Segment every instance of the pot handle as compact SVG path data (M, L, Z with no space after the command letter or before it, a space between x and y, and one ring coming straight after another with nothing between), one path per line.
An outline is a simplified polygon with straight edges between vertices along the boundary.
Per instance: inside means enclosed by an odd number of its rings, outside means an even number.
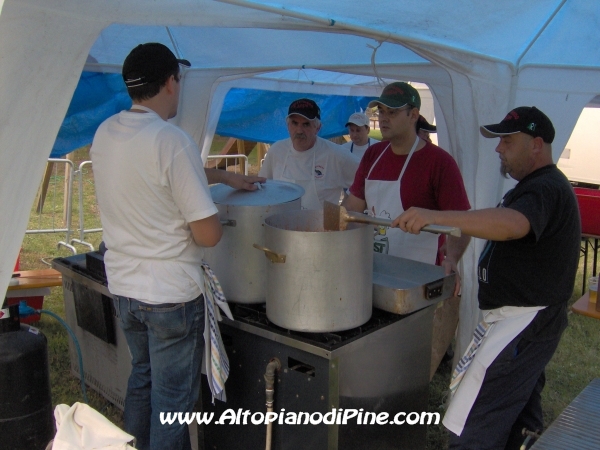
M275 252L267 248L254 243L253 246L254 247L264 252L267 258L273 263L285 263L286 259L286 255L282 255Z
M234 227L236 226L236 222L235 220L221 219L220 222L222 226L229 226Z

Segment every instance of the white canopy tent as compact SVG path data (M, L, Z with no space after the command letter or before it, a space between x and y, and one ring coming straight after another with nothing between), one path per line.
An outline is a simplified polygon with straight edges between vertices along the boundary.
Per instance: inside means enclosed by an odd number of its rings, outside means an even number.
M508 0L421 0L382 0L378 2L315 0L292 1L192 0L0 0L0 154L2 161L0 168L0 289L6 289L28 220L30 209L49 154L82 71L87 70L119 72L124 57L137 43L161 41L193 64L183 78L181 106L176 121L203 146L212 138L225 89L238 86L277 89L283 84L308 93L322 85L254 76L286 69L318 69L332 72L426 83L433 95L440 145L454 156L462 171L473 208L493 207L512 183L500 177L494 141L479 136L478 124L498 122L511 107L534 104L551 116L557 131L553 154L558 158L584 106L600 92L600 47L597 35L600 23L600 9L594 0L534 0L518 3ZM484 242L474 241L463 258L464 286L458 352L464 349L478 320L476 262ZM340 84L332 80L327 91L352 95L381 90L374 86Z

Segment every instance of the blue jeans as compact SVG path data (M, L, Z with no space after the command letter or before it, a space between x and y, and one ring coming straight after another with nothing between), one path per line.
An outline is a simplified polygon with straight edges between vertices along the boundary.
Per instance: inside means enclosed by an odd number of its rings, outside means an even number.
M124 430L136 437L137 444L136 448L142 450L185 450L190 449L188 426L177 423L161 425L159 417L160 412L193 412L200 391L201 368L204 346L204 297L201 296L189 302L154 305L141 302L135 299L117 296L115 300L115 307L132 356L132 370L128 382L124 413Z

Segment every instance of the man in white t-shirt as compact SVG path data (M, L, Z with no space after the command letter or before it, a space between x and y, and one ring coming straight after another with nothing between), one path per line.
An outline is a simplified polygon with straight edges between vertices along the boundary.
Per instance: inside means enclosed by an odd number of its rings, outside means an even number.
M370 121L366 114L357 111L350 116L345 126L348 128L350 139L350 141L342 145L342 147L347 148L359 161L370 146L381 141L369 137L370 127Z
M302 209L322 209L323 200L338 203L343 189L347 188L352 184L359 161L339 145L317 136L321 127L319 106L312 100L304 98L295 101L290 104L286 121L290 138L275 142L269 149L259 175L271 179L291 182L303 186L305 193L301 200Z
M109 291L115 296L115 308L132 356L132 369L125 398L124 429L136 438L138 449L190 449L187 426L179 424L162 426L159 419L159 413L192 411L199 394L201 364L204 346L204 274L202 266L203 248L217 245L223 231L207 183L224 182L235 187L256 189L251 183L261 180L256 177L243 177L223 171L205 171L198 146L187 133L167 121L177 114L180 89L180 65L191 66L187 60L178 60L165 45L148 42L133 49L123 63L123 78L133 102L131 109L109 117L97 130L91 149L96 192L107 250L104 256Z

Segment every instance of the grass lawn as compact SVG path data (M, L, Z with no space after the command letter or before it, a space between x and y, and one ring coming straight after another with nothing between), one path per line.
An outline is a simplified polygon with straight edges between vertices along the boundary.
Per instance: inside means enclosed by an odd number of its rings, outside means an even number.
M568 327L563 336L556 353L547 368L547 382L543 394L543 406L546 425L550 424L557 416L585 387L594 377L600 377L600 321L581 316L570 314ZM64 403L70 405L77 401L83 402L78 380L70 372L70 363L68 353L68 333L53 317L43 315L41 321L37 324L48 340L53 405ZM21 258L21 270L48 268L48 264L53 258L72 255L70 251L63 247L57 248L57 242L65 238L63 234L28 234L24 237ZM47 198L44 213L40 216L32 209L29 229L47 228L51 226L62 227L62 223L50 212L62 203L61 188L57 188ZM444 415L441 406L444 393L449 383L451 368L447 363L439 368L430 385L429 412L437 411ZM99 219L95 201L91 168L84 176L84 216L86 229L99 227ZM113 422L122 427L122 412L89 388L88 395L91 406L107 416ZM442 425L428 427L427 450L440 450L447 447L447 438ZM45 298L44 308L52 311L64 318L62 288L52 288L50 295ZM582 261L570 305L577 300L581 295ZM101 239L100 233L86 234L86 239L97 249ZM79 161L88 159L87 150L83 149L75 153L76 166ZM250 162L255 172L257 166L256 157L251 155ZM61 174L56 174L53 181L62 186ZM78 207L75 201L73 220L77 223ZM379 129L370 133L375 138L380 139ZM84 247L77 247L80 254L88 250ZM220 145L224 145L226 138L221 138ZM73 198L77 199L77 189Z
M373 129L369 131L369 136L380 141L382 140L382 138L381 131L378 129Z

